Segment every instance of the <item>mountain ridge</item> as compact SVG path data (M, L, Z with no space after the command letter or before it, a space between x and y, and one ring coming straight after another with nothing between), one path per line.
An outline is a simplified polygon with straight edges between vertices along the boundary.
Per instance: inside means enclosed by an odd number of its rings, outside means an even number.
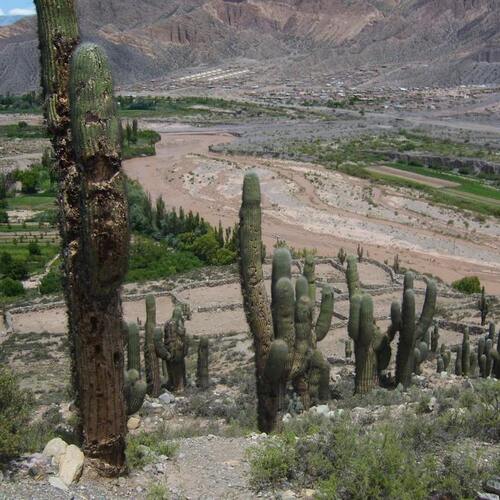
M127 85L163 77L173 71L203 64L222 64L238 58L260 61L275 61L276 72L290 76L289 57L302 60L309 71L315 71L316 66L345 68L389 64L396 68L387 83L396 85L408 78L417 85L452 85L462 83L498 83L500 79L500 13L493 0L283 0L175 0L166 3L161 0L85 0L78 2L82 39L99 42L108 51L118 84ZM38 61L35 18L27 18L7 27L0 27L0 92L16 92L38 88Z

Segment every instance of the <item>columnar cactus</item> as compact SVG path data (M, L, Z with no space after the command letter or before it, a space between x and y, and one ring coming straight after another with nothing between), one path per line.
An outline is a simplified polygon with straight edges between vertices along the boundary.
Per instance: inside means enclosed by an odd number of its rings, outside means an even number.
M371 296L361 293L356 257L350 255L347 259L346 276L350 300L350 307L348 327L348 334L354 342L355 362L355 393L366 394L378 384L380 372L386 369L390 361L391 355L390 343L393 338L390 333L382 334L374 322L373 313L373 302Z
M462 351L462 361L461 368L462 366L462 371L461 375L468 377L470 374L470 356L471 354L469 336L469 329L467 326L463 334Z
M436 283L432 280L428 280L425 299L419 321L416 320L415 305L415 294L413 288L413 282L414 278L412 272L407 272L405 276L402 309L397 302L393 303L391 309L391 325L389 329L392 335L396 332L400 333L396 362L396 382L406 388L411 384L411 377L414 366L414 358L415 348L429 328L432 323L435 310L437 291Z
M440 373L445 371L444 365L444 361L441 355L439 355L437 359L437 373Z
M469 361L470 359L470 377L475 378L473 377L477 377L478 365L478 357L476 352L472 352L471 351Z
M488 338L485 343L485 348L486 364L485 368L486 368L485 378L489 377L491 373L493 365L493 344L492 339Z
M246 317L253 339L255 354L256 382L258 402L258 427L263 432L269 432L280 427L282 413L286 410L286 390L288 381L293 380L295 389L300 395L305 407L311 403L311 388L315 398L324 396L326 390L324 386L328 364L319 362L320 353L316 352L316 342L324 337L329 329L333 312L333 294L330 287L324 286L321 310L315 327L313 323L314 304L310 298L310 284L304 276L299 278L294 289L291 279L291 259L289 251L283 248L277 249L273 257L272 296L272 306L269 305L262 269L261 197L259 179L255 173L248 173L244 179L239 231L240 257L240 276Z
M196 385L201 389L206 390L209 386L209 341L207 337L202 337L199 342L198 347L197 371L196 374Z
M481 296L478 301L478 308L480 312L481 320L481 324L483 327L486 323L486 319L489 312L489 305L488 300L485 295L485 288L483 285L481 292Z
M347 253L343 247L341 247L338 252L337 257L342 266L345 262L347 257Z
M303 276L307 279L308 287L308 294L312 304L314 305L316 301L316 294L315 271L315 261L314 257L311 253L307 253L305 259L303 271Z
M146 307L145 337L144 346L145 373L148 390L148 394L153 397L159 397L161 390L161 383L159 367L159 362L155 346L156 312L156 303L154 295L149 294L145 299Z
M154 337L155 343L156 355L166 361L168 374L168 389L174 392L182 392L186 384L186 375L185 358L188 353L188 345L187 341L183 315L181 306L175 306L171 319L165 323L163 335L161 329L156 329Z
M127 339L127 370L136 370L140 378L141 372L140 347L140 343L139 328L137 323L133 322L126 325Z
M422 341L418 345L414 351L414 368L413 372L417 375L421 375L422 373L421 366L422 362L426 361L428 356L429 349L427 343Z
M128 208L121 162L119 122L113 95L113 85L108 61L100 48L92 44L83 44L75 51L71 65L70 92L71 126L73 146L81 181L80 210L80 249L78 253L77 272L80 287L77 319L78 333L74 338L79 388L79 400L85 440L83 447L89 457L96 459L96 464L106 474L118 474L123 467L126 428L123 396L124 378L124 363L122 317L120 288L127 269L129 244Z
M457 348L456 360L455 367L455 375L460 376L462 376L463 371L462 362L462 347L460 344Z
M140 410L145 398L147 390L147 383L140 379L140 375L138 371L134 369L130 369L125 374L124 394L125 398L127 415L131 415Z
M345 358L347 359L351 359L353 353L352 348L352 342L349 338L348 340L345 340Z
M432 331L431 338L431 352L436 353L437 353L438 349L439 339L439 328L436 322Z
M440 350L440 356L443 360L443 367L445 371L447 370L450 364L451 360L451 352L447 349L445 344L442 344Z

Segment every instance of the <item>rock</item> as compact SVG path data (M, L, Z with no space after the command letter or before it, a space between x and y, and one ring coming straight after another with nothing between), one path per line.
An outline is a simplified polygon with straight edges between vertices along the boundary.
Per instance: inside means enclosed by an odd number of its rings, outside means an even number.
M478 492L476 498L476 500L498 500L500 499L499 495L488 493L482 492Z
M312 489L303 489L302 492L302 497L305 499L314 498L316 494L316 490Z
M285 490L281 495L281 499L284 500L290 500L295 499L297 498L295 493L291 490Z
M448 372L444 371L441 371L439 375L441 379L445 379L449 378L449 376Z
M283 416L282 421L286 423L287 422L288 422L292 419L292 415L289 413L287 413Z
M164 393L159 396L160 401L161 401L166 404L170 404L174 402L175 400L175 396L171 393L169 391L165 391Z
M156 402L152 402L151 404L151 408L156 409L162 408L163 407L162 404Z
M141 424L141 419L139 416L135 415L128 419L127 426L127 428L130 432L139 428Z
M500 478L496 477L498 478L491 479L485 482L484 486L484 490L488 493L490 493L495 494L500 496Z
M68 486L79 479L83 470L84 456L81 450L76 445L69 445L66 450L66 453L61 456L59 462L59 476L64 483Z
M328 406L329 405L319 405L311 408L310 411L311 413L315 413L320 415L327 416L330 410Z
M58 437L49 441L46 445L42 453L45 457L53 458L54 463L58 464L61 456L66 452L68 445L65 441Z
M59 489L63 491L68 491L68 487L59 477L55 476L51 476L50 478L49 476L49 484L55 488Z

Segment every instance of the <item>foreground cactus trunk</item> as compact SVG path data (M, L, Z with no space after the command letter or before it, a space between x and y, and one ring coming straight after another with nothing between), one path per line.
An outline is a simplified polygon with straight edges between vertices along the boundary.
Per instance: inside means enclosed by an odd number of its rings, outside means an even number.
M85 45L72 56L79 39L73 0L36 0L41 60L42 85L45 102L45 115L57 161L59 182L60 228L64 268L64 290L68 313L72 368L72 383L80 419L84 453L103 475L118 475L124 470L126 421L124 395L124 354L120 286L127 267L128 249L128 226L126 197L121 173L119 125L114 106L112 82L106 59L97 47Z
M78 374L79 403L84 435L83 447L88 457L96 459L96 464L105 475L115 475L123 471L126 427L125 406L123 393L124 381L124 343L122 326L121 285L127 269L129 244L128 210L123 177L121 169L119 121L116 113L110 69L104 53L96 45L86 44L78 48L73 57L71 66L70 99L72 132L75 155L81 174L81 249L77 263L77 276L81 286L77 310L75 343L76 363Z
M51 137L51 142L55 155L58 180L59 229L61 240L61 252L63 264L63 287L67 309L73 395L78 407L78 378L75 355L75 344L77 307L81 290L77 275L77 263L81 249L80 214L80 199L81 189L80 172L76 164L72 145L70 125L69 88L70 61L74 50L79 42L79 33L75 11L74 0L36 0L41 70L41 83L43 92L45 121Z

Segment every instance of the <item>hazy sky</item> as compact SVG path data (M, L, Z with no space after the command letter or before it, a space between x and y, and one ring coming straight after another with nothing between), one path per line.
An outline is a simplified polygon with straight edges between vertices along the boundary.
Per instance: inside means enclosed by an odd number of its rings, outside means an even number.
M34 5L32 0L0 0L0 15L16 15L29 14L34 13Z

